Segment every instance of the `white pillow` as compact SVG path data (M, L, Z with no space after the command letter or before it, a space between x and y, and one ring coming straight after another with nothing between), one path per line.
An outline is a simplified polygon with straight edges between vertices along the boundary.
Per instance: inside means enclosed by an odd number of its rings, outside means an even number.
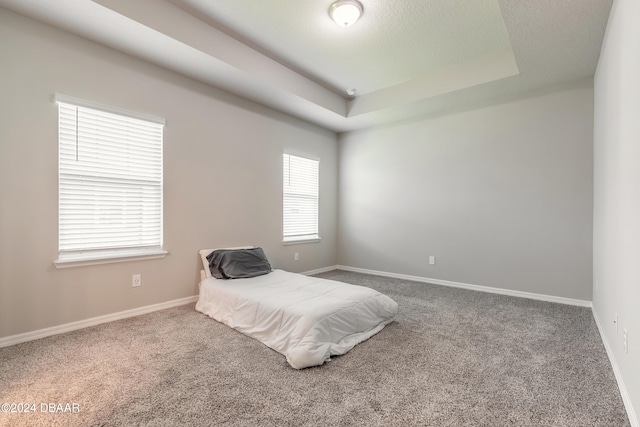
M203 249L199 251L202 261L203 265L203 269L207 278L212 278L207 257L212 252L216 250L223 249L231 250L238 249L250 249L255 248L252 246L244 246L240 247L219 248L213 249Z

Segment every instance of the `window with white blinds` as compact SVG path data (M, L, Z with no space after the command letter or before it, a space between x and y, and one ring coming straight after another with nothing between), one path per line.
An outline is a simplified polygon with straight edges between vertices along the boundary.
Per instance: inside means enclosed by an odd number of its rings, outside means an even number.
M318 224L319 176L319 161L284 153L283 158L283 242L290 242L314 240L319 240Z
M163 130L164 120L134 113L120 114L121 110L105 108L90 108L91 103L56 94L59 110L59 261L71 259L131 256L162 251L163 197Z

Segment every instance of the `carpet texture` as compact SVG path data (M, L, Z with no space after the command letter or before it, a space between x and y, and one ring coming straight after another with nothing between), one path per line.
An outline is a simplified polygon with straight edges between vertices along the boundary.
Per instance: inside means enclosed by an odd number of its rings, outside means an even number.
M192 304L80 330L0 349L0 403L35 404L36 413L0 413L1 426L220 426L300 426L309 425L368 426L629 426L627 415L590 309L334 270L318 276L371 287L391 296L400 306L398 318L377 335L323 366L298 371L291 368L281 354L195 311Z

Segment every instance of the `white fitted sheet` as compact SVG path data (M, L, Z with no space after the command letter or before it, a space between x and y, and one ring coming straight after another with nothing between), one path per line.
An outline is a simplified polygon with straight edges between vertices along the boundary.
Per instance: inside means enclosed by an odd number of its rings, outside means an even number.
M247 279L222 280L208 277L200 283L200 291L196 309L216 320L262 342L266 345L284 355L291 366L297 369L320 365L329 360L331 356L344 354L361 342L376 334L392 321L398 309L397 303L387 296L369 288L274 269L270 274Z

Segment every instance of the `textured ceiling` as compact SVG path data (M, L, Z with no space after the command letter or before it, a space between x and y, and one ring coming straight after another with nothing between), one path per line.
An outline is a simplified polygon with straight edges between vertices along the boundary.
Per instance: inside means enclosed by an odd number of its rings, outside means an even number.
M364 14L352 27L342 28L329 19L327 12L333 0L135 0L0 0L0 5L244 97L339 132L423 116L435 115L558 87L578 84L594 75L612 0L417 0L385 1L363 0ZM355 97L348 97L345 92L349 88L358 89Z
M304 1L296 0L261 1L249 0L168 0L172 3L205 21L226 31L235 37L341 93L350 88L357 88L357 94L364 94L408 81L443 68L464 63L499 51L510 50L510 43L497 0L458 1L454 0L404 0L391 7L384 2L364 0L364 14L357 23L347 28L340 27L329 18L328 11L333 0Z

